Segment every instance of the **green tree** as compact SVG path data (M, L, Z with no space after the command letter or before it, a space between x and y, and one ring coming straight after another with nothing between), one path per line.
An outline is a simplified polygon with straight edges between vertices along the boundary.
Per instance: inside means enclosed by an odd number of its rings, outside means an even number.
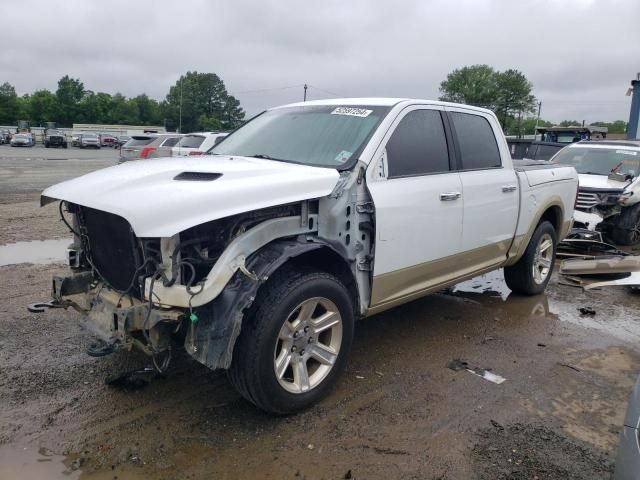
M30 95L26 107L27 115L32 125L40 125L44 122L51 121L58 121L57 119L59 110L56 96L48 90L44 89L45 90L39 90Z
M440 100L479 106L494 109L498 98L497 72L493 68L488 65L484 64L480 65L466 66L460 69L457 69L448 74L446 79L440 85Z
M128 125L136 125L140 124L140 118L139 120L137 105L129 99L119 93L112 96L112 106L110 119L110 123Z
M517 117L534 111L536 103L535 97L532 93L532 85L522 73L514 69L509 69L503 72L497 71L488 65L478 65L468 66L452 71L440 85L440 100L479 106L491 109L496 113L505 131L510 130L510 126Z
M495 112L501 120L504 129L507 127L508 118L514 118L518 115L522 115L534 112L536 104L536 97L531 93L532 85L522 73L516 70L510 69L503 72L496 72L496 78L497 92Z
M84 96L85 92L83 83L78 79L70 78L67 74L58 81L58 87L56 93L58 104L60 110L59 115L59 121L62 126L72 126L73 122L78 118L79 110L78 105Z
M244 118L244 113L237 99L229 95L222 80L216 74L210 73L187 72L171 87L167 96L164 110L172 125L180 126L180 118L182 125L182 131L187 132L202 129L217 122L224 128L228 129L233 128L240 124Z
M20 107L18 97L14 87L6 81L0 87L0 125L15 125L20 113Z
M141 94L129 100L137 111L137 116L141 125L162 125L164 120L159 103L155 100L150 98L145 94Z
M582 124L582 122L577 120L562 120L558 125L558 126L563 127L577 126L581 126Z

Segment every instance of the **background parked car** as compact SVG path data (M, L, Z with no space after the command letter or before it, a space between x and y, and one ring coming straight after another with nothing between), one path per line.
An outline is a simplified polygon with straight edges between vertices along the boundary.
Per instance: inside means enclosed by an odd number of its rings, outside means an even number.
M119 148L129 141L131 138L130 136L126 135L121 135L116 138L116 143L114 144L114 148Z
M139 159L141 156L142 150L157 138L157 135L153 134L143 134L141 135L134 135L124 144L120 147L120 162Z
M104 147L113 147L116 142L117 144L117 139L113 136L109 134L101 134L99 135L100 141L100 145Z
M66 138L63 132L53 129L46 129L45 132L43 141L45 148L56 147L60 147L67 148L68 146Z
M10 143L12 147L24 146L25 147L33 147L34 143L33 138L30 134L23 133L19 133L12 136Z
M120 158L120 162L132 160L151 158L167 157L171 156L172 147L183 137L178 134L147 134L145 135L134 135L121 149Z
M158 135L158 137L146 147L147 151L147 158L151 158L172 157L172 150L184 135L176 134L171 135Z
M1 129L0 132L0 138L2 138L2 143L8 144L10 142L11 138L11 131L8 129Z
M90 148L88 147L100 149L100 140L97 134L91 133L85 133L79 136L78 144L80 148Z
M229 134L226 132L198 132L184 135L172 150L172 156L186 156L201 155L206 152L215 145L218 138L223 138Z

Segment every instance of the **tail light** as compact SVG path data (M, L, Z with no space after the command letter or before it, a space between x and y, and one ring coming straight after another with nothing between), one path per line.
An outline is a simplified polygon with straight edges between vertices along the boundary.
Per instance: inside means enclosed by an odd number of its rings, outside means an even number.
M202 152L200 151L191 151L189 154L189 156L197 156L202 155Z
M149 154L153 151L157 150L157 148L155 147L144 147L141 152L140 154L140 158L148 158Z

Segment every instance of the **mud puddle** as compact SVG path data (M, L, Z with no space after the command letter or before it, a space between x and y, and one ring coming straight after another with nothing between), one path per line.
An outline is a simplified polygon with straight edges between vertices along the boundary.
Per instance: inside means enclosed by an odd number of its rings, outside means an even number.
M64 457L53 453L43 448L36 449L33 447L21 447L16 445L0 447L0 478L5 479L40 480L75 480L80 478L80 472L76 467L79 463L78 461L68 460Z
M503 274L503 270L499 269L458 284L453 287L452 292L456 293L460 292L465 293L486 293L492 296L499 297L503 300L505 300L509 297L511 290L507 286L504 280Z
M554 288L548 288L547 293L532 297L522 297L511 293L504 280L502 269L473 278L455 286L449 291L455 295L476 298L500 299L504 302L520 306L524 303L539 300L536 304L538 311L531 310L531 314L554 315L561 321L604 332L627 342L640 343L640 319L638 319L637 310L640 305L640 293L625 287L608 287L586 292L579 288L558 285ZM585 315L580 313L580 307L589 307L595 311L595 315ZM557 283L558 277L555 273L552 283Z
M0 266L14 265L22 263L41 264L47 264L65 262L67 257L67 247L72 243L72 239L65 239L27 241L7 244L0 246Z

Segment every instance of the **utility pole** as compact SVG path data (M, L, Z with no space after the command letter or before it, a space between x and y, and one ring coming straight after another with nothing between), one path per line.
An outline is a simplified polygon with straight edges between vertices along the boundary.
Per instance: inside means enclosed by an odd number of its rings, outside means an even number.
M541 113L541 109L542 101L539 101L538 105L538 109L535 127L534 130L534 140L537 140L537 131L540 119Z
M178 133L182 133L182 102L183 98L182 81L182 76L180 79L180 92L179 113L179 126Z
M304 92L303 101L306 102L307 95L307 91L308 85L306 84L304 84Z

